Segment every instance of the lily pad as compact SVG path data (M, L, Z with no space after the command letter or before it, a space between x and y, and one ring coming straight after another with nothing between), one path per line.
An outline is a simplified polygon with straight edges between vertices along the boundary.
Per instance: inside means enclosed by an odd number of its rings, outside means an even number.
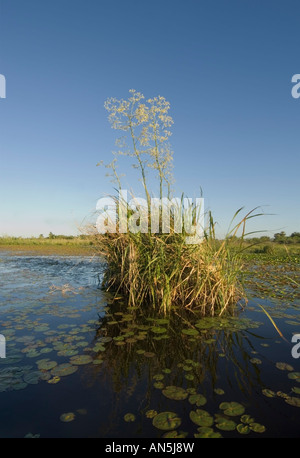
M91 363L93 360L91 356L87 355L77 355L72 357L71 356L70 361L71 363L78 366L79 365L83 365Z
M246 424L240 423L242 424L238 424L236 428L239 433L242 434L249 434L251 430L250 429L250 428L248 424Z
M270 397L271 398L276 396L276 393L273 391L269 389L263 389L262 392L266 397Z
M236 416L241 415L243 414L245 410L244 406L236 402L224 402L220 404L219 408L225 412L223 413L229 416Z
M247 414L243 414L245 415L242 415L240 419L241 421L242 422L246 424L254 423L254 419L249 415Z
M281 370L293 371L294 369L291 365L283 362L276 362L276 367Z
M134 414L130 413L128 413L124 415L124 421L127 422L134 422L136 418Z
M165 396L170 399L177 400L183 400L187 398L188 394L185 389L184 389L180 387L172 386L168 386L162 391L164 395Z
M257 433L261 433L265 432L266 429L265 426L255 422L250 424L250 429L255 432Z
M217 417L216 422L216 427L221 430L226 431L231 431L235 430L237 425L235 422L235 421L222 417Z
M219 432L215 432L213 428L209 427L202 427L198 428L198 433L194 434L194 437L197 438L222 438L222 436Z
M290 379L295 380L295 381L300 383L300 372L289 372L288 377Z
M212 426L214 421L213 417L206 411L201 409L197 409L196 411L191 411L189 416L192 422L199 426L203 426L208 427Z
M300 407L300 398L296 397L289 396L291 397L289 397L284 401L290 405L297 407Z
M51 373L53 376L57 376L61 377L62 376L66 376L70 375L74 373L78 370L78 366L74 366L74 365L68 363L64 363L55 367L55 368L51 370Z
M154 417L152 422L153 426L160 430L169 431L176 429L181 425L181 420L176 413L172 412L164 412L160 413Z
M191 394L188 400L193 406L194 404L199 407L205 405L207 401L207 399L201 394Z
M156 410L148 410L145 414L147 418L153 418L158 414Z
M225 391L223 389L219 388L215 388L214 391L217 395L221 395L225 394Z
M52 369L56 367L57 366L57 362L55 361L43 361L39 363L38 364L38 368L41 370L47 370L47 371Z
M184 329L180 332L182 332L182 334L190 336L195 336L199 335L199 333L196 329L186 328L188 329Z
M68 412L70 413L65 413L60 416L60 420L63 422L70 422L74 420L75 418L75 414L72 412Z
M156 334L163 334L167 332L167 329L163 327L155 326L154 325L151 329L152 332Z

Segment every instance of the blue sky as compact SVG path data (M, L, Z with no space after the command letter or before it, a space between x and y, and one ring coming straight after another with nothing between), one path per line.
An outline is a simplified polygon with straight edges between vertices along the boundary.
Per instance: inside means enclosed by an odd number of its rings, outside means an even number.
M174 153L175 194L197 197L202 186L206 209L212 211L221 235L225 232L235 211L244 205L246 211L261 205L272 215L259 218L249 224L248 230L267 230L269 235L282 230L288 233L300 230L299 203L299 140L300 100L291 96L292 76L300 71L299 0L205 0L0 0L0 74L5 75L7 86L6 99L0 99L0 234L31 236L52 233L77 234L79 226L89 221L99 198L112 192L112 185L105 176L105 170L95 166L101 160L110 161L116 135L108 123L104 103L108 97L126 98L131 87L143 93L146 98L162 95L171 103L171 114L174 120L171 141ZM122 170L128 177L124 184L134 188L138 181L129 164Z

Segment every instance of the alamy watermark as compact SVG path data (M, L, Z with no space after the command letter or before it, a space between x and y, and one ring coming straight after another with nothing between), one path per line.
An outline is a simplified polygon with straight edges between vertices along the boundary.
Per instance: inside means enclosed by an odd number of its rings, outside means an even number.
M292 78L292 83L296 83L292 88L291 94L292 92L292 97L296 99L300 98L300 74L294 74Z
M100 213L97 219L96 224L97 231L102 234L108 233L140 233L170 233L172 229L176 233L185 233L185 240L187 244L198 244L202 241L204 234L204 198L196 198L194 203L192 198L151 198L149 203L145 198L133 198L128 201L128 191L121 189L117 198L109 197L104 197L98 200L96 210Z
M6 79L4 75L0 74L0 98L6 98Z
M296 343L292 348L291 353L293 358L298 359L300 356L300 334L294 334L292 337L291 341L292 343Z
M6 358L6 341L5 337L1 334L0 335L0 358Z

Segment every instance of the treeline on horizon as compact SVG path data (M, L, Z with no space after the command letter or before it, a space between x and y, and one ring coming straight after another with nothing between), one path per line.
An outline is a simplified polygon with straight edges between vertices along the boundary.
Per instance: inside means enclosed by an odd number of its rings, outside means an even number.
M294 232L287 236L284 231L278 232L280 233L275 233L273 237L268 236L254 237L250 237L242 239L246 242L257 244L270 242L274 243L285 244L300 244L300 232ZM51 232L46 237L41 233L38 237L6 236L1 236L0 241L6 241L39 240L74 240L91 241L93 238L93 236L88 234L72 235L55 234ZM230 238L237 241L241 238L235 236Z

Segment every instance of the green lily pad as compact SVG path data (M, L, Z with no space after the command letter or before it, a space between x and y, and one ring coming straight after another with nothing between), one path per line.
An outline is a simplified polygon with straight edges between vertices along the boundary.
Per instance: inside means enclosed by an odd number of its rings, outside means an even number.
M219 432L215 432L213 428L209 427L202 427L198 428L198 433L194 434L194 437L197 438L222 438L222 436Z
M290 405L297 407L300 407L300 398L296 397L289 396L291 397L289 397L284 401Z
M232 431L236 429L237 423L232 420L222 417L217 417L216 420L216 427L221 430L226 431Z
M155 326L154 325L151 329L152 332L156 334L165 334L167 331L167 329L163 327Z
M51 373L53 376L57 376L61 377L62 376L66 376L70 375L74 373L78 370L78 366L74 366L74 365L68 363L64 363L55 367L55 368L51 370Z
M229 416L236 416L241 415L243 414L245 410L244 406L236 402L224 402L220 404L219 408L224 411L225 414Z
M255 422L250 424L250 429L255 432L257 433L261 433L265 432L266 429L265 426Z
M38 383L41 378L41 373L37 371L29 373L25 375L24 374L23 381L29 384L38 384Z
M152 422L153 426L160 430L169 431L176 429L181 425L181 420L176 413L172 412L164 412L160 413L154 417Z
M252 364L256 364L258 365L262 364L262 361L258 358L251 358L250 361Z
M72 364L79 366L77 365L85 365L91 363L93 360L91 356L87 355L77 355L70 358L71 365Z
M277 362L276 365L277 368L281 370L293 371L294 369L291 365L283 362Z
M212 426L214 421L213 417L206 411L201 409L197 409L196 411L191 411L189 415L190 418L192 422L199 426L203 426L208 427Z
M225 394L224 390L220 388L215 388L214 391L217 395L221 395Z
M193 405L195 404L198 407L202 406L206 404L207 400L202 394L191 394L189 397L188 401Z
M128 413L124 415L124 421L127 422L134 422L136 418L134 414L130 413Z
M175 429L174 431L170 431L166 433L161 437L166 438L185 438L189 435L187 434L189 433L181 431L177 432Z
M183 400L187 398L188 394L185 389L184 389L180 387L172 386L168 386L162 391L164 395L165 396L170 399L177 400Z
M158 414L156 410L148 410L145 414L147 418L153 418Z
M41 370L47 370L47 371L52 369L56 367L57 366L57 362L55 361L43 361L38 363L38 368Z
M182 334L190 336L195 336L199 335L199 333L196 329L186 328L188 329L184 329L180 332L182 332Z
M263 389L262 392L266 397L270 397L271 398L276 396L276 393L273 391L269 389Z
M298 387L293 387L292 390L294 393L299 394L300 394L300 388Z
M72 412L68 412L70 413L65 413L60 416L60 420L63 422L70 422L74 420L75 418L75 414Z
M300 383L300 372L289 372L288 374L288 378Z
M244 424L240 423L242 424L238 424L236 428L239 433L242 434L249 434L250 432L250 428L248 424Z
M241 421L242 422L246 424L254 423L254 419L249 415L247 414L243 414L245 415L242 415L240 419Z

